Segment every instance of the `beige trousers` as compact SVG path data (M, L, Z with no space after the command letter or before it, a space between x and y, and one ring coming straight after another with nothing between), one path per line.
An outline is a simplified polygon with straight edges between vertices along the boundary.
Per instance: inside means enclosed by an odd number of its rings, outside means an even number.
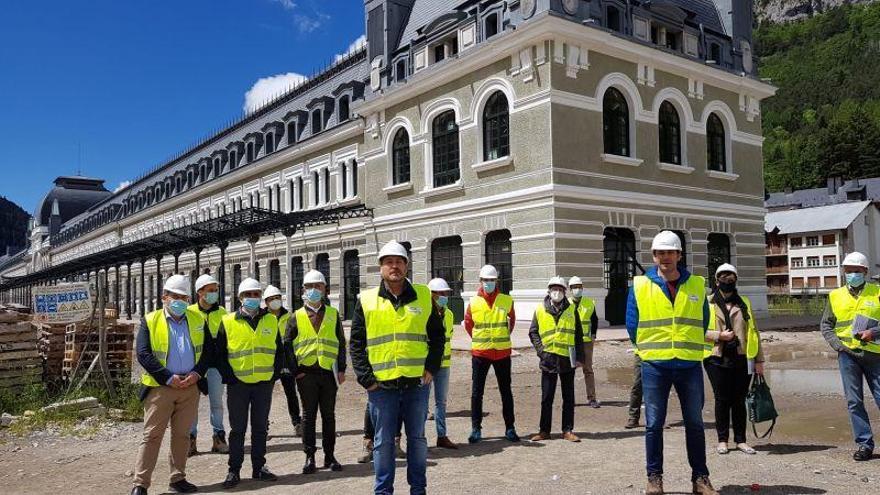
M189 430L198 412L199 392L198 387L194 385L184 389L176 389L166 386L153 388L143 402L144 412L144 427L143 436L140 443L133 486L150 487L152 475L155 467L164 435L169 423L171 427L170 464L170 482L172 483L185 479L185 471L189 446Z

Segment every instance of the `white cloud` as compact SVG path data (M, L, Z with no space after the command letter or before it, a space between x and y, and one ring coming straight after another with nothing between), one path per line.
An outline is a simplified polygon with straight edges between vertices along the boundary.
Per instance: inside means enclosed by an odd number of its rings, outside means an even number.
M132 181L128 180L121 182L113 191L113 193L116 193L126 188L132 184Z
M272 1L279 4L286 10L294 10L297 6L295 2L291 0L270 0Z
M307 80L306 76L292 72L263 78L255 82L253 86L245 94L245 99L243 108L245 112L250 113L256 110L270 100L284 93Z
M318 17L313 17L306 15L294 15L294 24L300 33L306 34L314 31L322 25L322 20Z
M351 43L345 53L337 54L335 58L336 63L345 57L350 55L362 48L366 45L366 35L362 35Z

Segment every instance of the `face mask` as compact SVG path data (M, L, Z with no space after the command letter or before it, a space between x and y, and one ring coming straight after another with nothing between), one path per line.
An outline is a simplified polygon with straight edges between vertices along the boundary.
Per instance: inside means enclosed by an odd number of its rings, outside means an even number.
M851 287L858 287L862 286L865 282L865 275L859 271L854 273L846 273L846 278L847 284Z
M283 303L279 300L272 300L268 305L269 308L273 311L277 311L281 308L282 304Z
M438 296L437 300L436 301L438 306L442 308L446 307L448 303L448 296Z
M314 304L320 302L322 297L321 291L315 288L311 288L306 290L303 296L304 299Z
M551 300L555 303L558 303L562 301L564 297L564 291L556 290L551 290L550 292L550 296Z
M187 301L179 300L175 299L170 302L169 306L169 310L172 315L176 317L181 317L185 312L188 306Z
M582 288L578 288L576 289L572 289L572 296L575 298L581 298L583 293L583 289Z
M260 298L245 298L242 302L242 306L247 310L251 312L257 311L260 307Z
M485 293L490 294L494 292L496 287L496 282L494 281L485 281L481 284L483 285L483 289Z
M205 295L205 300L207 303L212 305L217 303L219 300L219 292L207 292Z
M717 285L719 289L723 292L725 292L730 293L735 291L736 289L736 282L729 283L725 283L719 282Z

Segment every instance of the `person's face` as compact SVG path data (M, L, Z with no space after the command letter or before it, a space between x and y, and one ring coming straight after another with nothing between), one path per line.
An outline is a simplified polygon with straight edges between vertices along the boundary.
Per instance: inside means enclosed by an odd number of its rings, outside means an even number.
M258 290L252 290L254 291L249 291L243 292L239 295L239 299L243 302L245 299L252 298L261 298L261 296L262 292Z
M383 280L395 283L403 281L405 279L407 272L407 262L405 258L398 256L386 256L381 259L380 272Z
M166 308L175 300L182 300L189 303L190 297L170 292L164 292L162 299L163 304Z
M322 295L323 296L325 292L325 284L319 283L308 283L303 285L304 291L306 291L312 289L317 289Z
M845 274L854 273L860 273L867 274L867 269L863 267L857 266L844 266L844 272Z
M681 258L681 252L676 250L655 250L653 253L654 262L664 271L670 271L676 268Z
M716 277L716 282L723 284L735 284L737 280L737 276L731 272L721 272Z
M207 293L210 293L219 291L219 284L207 284L197 291L197 293L200 299L203 300L205 299Z
M278 296L273 296L266 299L265 300L266 306L269 307L270 303L273 301L281 301L282 297L281 295L276 295Z

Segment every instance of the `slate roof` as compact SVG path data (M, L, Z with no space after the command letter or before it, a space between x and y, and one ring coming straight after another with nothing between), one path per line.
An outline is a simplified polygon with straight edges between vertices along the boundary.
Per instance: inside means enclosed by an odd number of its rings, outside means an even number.
M765 217L765 232L772 232L775 228L779 228L779 234L786 234L839 230L848 228L861 212L873 202L870 201L859 201L818 207L770 212Z
M829 194L827 187L815 188L793 191L789 193L783 192L770 193L764 204L768 209L781 208L803 208L843 203L847 202L847 193L865 186L866 200L880 200L880 177L865 179L846 181L836 194Z
M397 47L398 49L408 45L412 39L418 37L418 29L422 28L441 15L455 11L455 8L466 2L463 0L416 0L414 4L408 21Z

